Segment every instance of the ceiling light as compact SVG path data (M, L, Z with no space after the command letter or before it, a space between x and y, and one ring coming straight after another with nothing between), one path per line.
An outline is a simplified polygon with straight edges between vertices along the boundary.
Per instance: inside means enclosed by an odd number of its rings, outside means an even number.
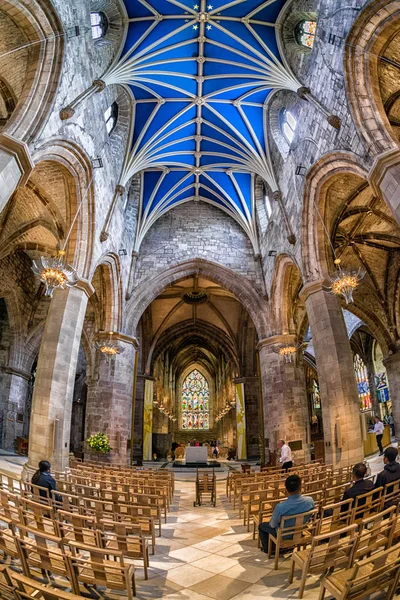
M353 293L365 275L365 271L360 268L356 271L344 270L340 267L341 260L337 258L334 262L337 268L337 275L331 278L331 287L332 293L338 296L342 295L348 305L353 302Z
M78 275L74 268L70 265L66 264L66 250L60 250L52 257L41 256L38 260L32 260L32 270L40 279L45 285L45 296L52 297L55 289L65 289L65 287L74 287L78 282Z

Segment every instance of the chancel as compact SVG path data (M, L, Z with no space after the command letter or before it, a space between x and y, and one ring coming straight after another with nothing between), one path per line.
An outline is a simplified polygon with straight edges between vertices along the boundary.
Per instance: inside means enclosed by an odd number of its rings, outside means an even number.
M102 599L245 600L252 598L366 599L382 593L389 600L400 595L400 470L397 441L400 421L400 0L207 0L0 0L0 599L75 599L92 594Z

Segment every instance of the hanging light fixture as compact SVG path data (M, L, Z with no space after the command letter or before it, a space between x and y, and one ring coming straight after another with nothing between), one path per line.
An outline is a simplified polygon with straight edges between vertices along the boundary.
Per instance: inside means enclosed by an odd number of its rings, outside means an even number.
M361 267L355 270L349 270L341 268L341 259L336 257L336 253L327 229L318 207L314 199L314 207L317 213L332 251L334 261L337 271L335 276L330 277L330 284L331 282L330 291L337 296L343 296L347 304L353 303L353 293L364 277L366 273Z
M73 287L78 283L79 279L76 271L72 265L67 264L66 259L66 248L75 223L81 208L94 178L92 177L78 206L75 214L64 242L62 248L56 252L54 256L50 257L42 256L38 259L32 261L32 270L39 278L41 282L45 284L45 296L52 298L55 289L65 289L65 287Z
M340 265L342 260L335 258L334 262L336 266L337 270L336 276L330 278L331 284L331 289L332 293L338 296L342 295L348 305L353 302L353 292L358 286L360 282L367 273L360 268L358 270L354 271L343 270Z
M108 332L108 336L105 338L100 334L99 339L95 342L95 346L106 358L107 362L108 362L117 355L123 353L124 349L116 340L114 336L116 334L113 332Z
M52 257L41 256L38 260L32 260L32 269L33 271L45 285L45 297L53 297L53 293L55 289L65 289L65 287L72 287L76 285L79 279L76 270L70 265L66 264L66 252L64 249L56 252L56 254Z

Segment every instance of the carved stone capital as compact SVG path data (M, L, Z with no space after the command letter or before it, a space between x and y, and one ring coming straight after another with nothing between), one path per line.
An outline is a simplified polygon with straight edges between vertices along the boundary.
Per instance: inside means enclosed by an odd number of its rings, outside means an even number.
M305 283L302 289L300 290L299 297L302 301L306 301L312 294L318 293L322 291L326 292L329 291L329 283L324 279L319 279L321 280L312 281Z
M35 166L30 154L29 148L25 142L21 141L6 133L0 133L0 149L4 150L8 154L13 157L17 164L21 173L21 178L18 185L25 185L29 178Z
M115 189L116 194L120 195L121 196L126 192L125 187L119 184L118 184Z
M311 94L311 89L305 86L300 86L302 87L298 88L297 92L296 92L299 97L304 100L307 100L307 95Z
M283 197L282 192L279 190L275 190L272 195L273 199L279 202L282 201Z
M288 242L292 245L295 245L296 243L296 237L294 233L289 234L287 237Z
M338 130L340 129L341 125L341 119L336 115L329 115L327 118L328 123L334 128Z
M67 106L60 111L60 119L64 121L65 120L67 120L73 117L75 113L75 111L71 106Z
M96 92L98 93L104 90L106 86L106 84L103 80L99 79L97 79L93 81L93 85L97 87L97 88Z
M109 234L108 232L103 230L100 235L100 240L102 243L108 240L109 236Z

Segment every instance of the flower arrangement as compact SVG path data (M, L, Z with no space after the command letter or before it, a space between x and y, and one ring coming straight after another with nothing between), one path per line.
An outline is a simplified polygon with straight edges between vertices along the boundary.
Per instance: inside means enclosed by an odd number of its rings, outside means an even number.
M111 451L111 448L108 436L105 434L100 432L90 436L87 440L87 444L90 449L95 451L101 453L105 454Z

